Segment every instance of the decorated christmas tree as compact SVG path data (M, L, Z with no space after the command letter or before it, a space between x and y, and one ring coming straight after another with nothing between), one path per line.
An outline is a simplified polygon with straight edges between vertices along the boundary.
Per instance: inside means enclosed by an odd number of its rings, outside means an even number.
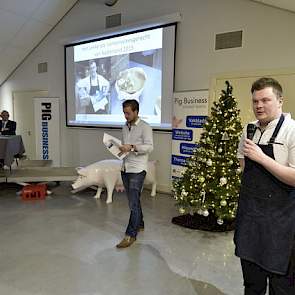
M232 94L232 87L228 81L226 81L226 90L223 89L218 102L214 102L211 113L203 127L203 132L200 137L197 147L187 162L187 167L184 171L181 177L174 181L173 186L174 196L181 214L193 215L197 217L202 216L203 220L206 219L214 220L220 227L225 221L230 221L234 219L236 215L238 194L239 192L241 171L237 157L237 149L242 130L241 122L236 100Z

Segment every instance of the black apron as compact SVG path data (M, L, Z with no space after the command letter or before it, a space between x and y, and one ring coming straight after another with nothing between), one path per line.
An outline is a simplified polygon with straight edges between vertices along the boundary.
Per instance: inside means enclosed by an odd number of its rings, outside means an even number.
M255 263L270 272L285 275L287 272L293 246L294 242L295 226L295 188L283 183L270 173L261 165L245 157L245 166L242 178L242 183L240 192L234 240L236 246L235 253L238 257ZM258 145L266 155L274 159L273 146L276 137L284 120L284 116L282 114L268 145Z
M86 108L86 113L88 113L93 114L91 113L99 114L103 114L107 113L108 107L109 107L109 103L105 105L105 109L101 109L95 112L91 101L90 103ZM99 85L99 82L97 77L97 83L98 85L95 86L91 84L91 79L89 76L90 80L90 88L89 95L91 96L95 96L101 91L102 91Z
M91 96L95 96L100 90L98 79L97 80L98 85L94 86L92 85L90 76L89 75L90 83L90 88L89 95ZM91 100L90 103L86 108L86 113L95 113Z

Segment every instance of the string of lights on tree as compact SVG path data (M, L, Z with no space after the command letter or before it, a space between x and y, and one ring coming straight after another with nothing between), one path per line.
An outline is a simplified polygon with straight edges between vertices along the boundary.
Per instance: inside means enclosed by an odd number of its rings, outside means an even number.
M238 195L239 191L241 171L237 157L237 149L242 130L242 126L236 99L232 94L233 87L226 80L226 90L223 89L218 102L214 102L211 113L203 127L203 131L197 144L198 147L194 150L193 154L187 161L187 167L183 172L182 176L173 182L173 192L181 214L187 213L192 214L196 213L205 216L210 214L214 214L218 224L222 225L225 220L234 219L236 215Z

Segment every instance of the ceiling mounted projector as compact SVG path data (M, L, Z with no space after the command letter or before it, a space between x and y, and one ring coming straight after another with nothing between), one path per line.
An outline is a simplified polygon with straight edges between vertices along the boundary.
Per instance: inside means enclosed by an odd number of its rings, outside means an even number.
M105 5L110 6L111 6L115 5L118 0L106 0L104 1Z

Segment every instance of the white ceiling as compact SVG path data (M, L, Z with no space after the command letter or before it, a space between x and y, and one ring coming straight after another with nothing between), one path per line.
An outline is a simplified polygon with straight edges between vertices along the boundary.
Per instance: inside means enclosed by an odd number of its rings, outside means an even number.
M293 0L251 0L253 1L262 3L268 5L272 6L286 10L288 10L292 12L295 12L295 1Z
M63 17L79 0L0 0L0 87L4 82L25 58L55 26ZM288 10L295 12L295 0L250 0ZM106 0L97 0L102 3Z
M78 0L0 0L0 86L13 71L47 34L62 18L73 6Z

